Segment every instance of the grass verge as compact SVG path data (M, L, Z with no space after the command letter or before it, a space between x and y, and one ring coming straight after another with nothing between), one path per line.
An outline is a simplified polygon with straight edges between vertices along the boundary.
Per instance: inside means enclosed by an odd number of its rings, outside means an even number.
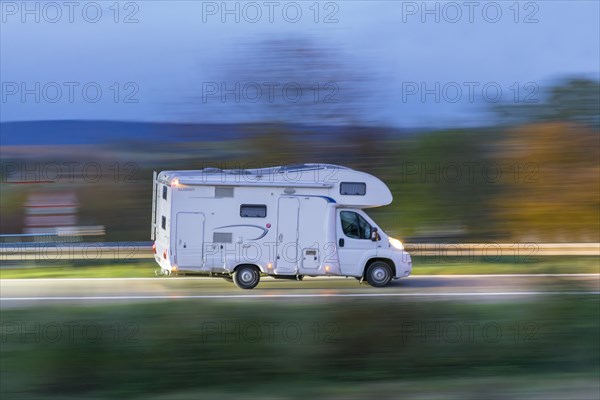
M204 398L261 398L274 399L331 398L347 399L372 397L425 399L438 398L546 398L599 398L600 330L598 296L583 296L549 297L515 305L511 303L420 302L364 300L312 304L251 301L209 302L191 301L145 304L88 306L52 306L2 311L2 342L0 366L1 398L150 398L171 399Z

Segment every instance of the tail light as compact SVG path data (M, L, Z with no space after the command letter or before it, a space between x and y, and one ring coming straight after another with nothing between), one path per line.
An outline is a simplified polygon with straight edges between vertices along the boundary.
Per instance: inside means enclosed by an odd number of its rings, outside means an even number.
M167 250L165 249L163 253L163 257L166 261L167 257Z
M157 253L156 248L156 243L153 243L152 248L154 254L155 254Z

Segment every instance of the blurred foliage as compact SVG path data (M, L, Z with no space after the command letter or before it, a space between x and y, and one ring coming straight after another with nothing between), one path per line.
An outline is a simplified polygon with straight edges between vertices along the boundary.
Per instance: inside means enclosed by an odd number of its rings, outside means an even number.
M206 393L249 395L253 393L274 398L302 398L306 395L325 397L321 391L332 386L343 388L350 394L362 384L380 385L425 380L421 394L447 379L472 382L481 379L519 378L523 380L545 378L544 386L551 383L553 374L582 376L598 376L600 358L598 297L565 296L520 303L519 308L509 303L467 303L354 301L341 305L336 302L310 305L270 302L199 303L186 301L143 305L67 307L59 306L2 311L3 343L0 352L0 386L2 398L141 398L152 394L161 398L186 393L202 397ZM42 327L71 325L72 335L64 334L54 341L56 329L35 337L35 323ZM25 336L9 331L16 324L30 328ZM559 382L558 390L569 386L568 378ZM590 392L598 394L597 379ZM510 388L492 388L499 393Z
M544 101L531 103L499 104L496 109L503 121L513 124L549 122L567 122L587 125L596 129L600 128L600 82L584 78L569 78L547 89Z
M184 126L186 142L130 142L105 145L101 152L90 146L89 153L63 147L62 157L67 162L74 158L102 162L104 172L114 163L134 162L136 167L134 179L129 180L109 174L100 181L52 184L52 190L76 190L81 203L80 218L82 224L105 225L109 241L148 240L150 231L152 189L151 180L153 170L219 168L251 168L311 162L333 163L366 171L380 177L392 190L394 201L390 206L368 210L383 229L400 238L413 241L523 241L596 242L600 240L599 149L600 130L594 119L594 105L599 102L598 82L579 79L562 82L547 91L552 94L543 102L534 106L523 104L510 107L532 118L514 125L516 120L508 117L496 126L414 132L380 126L336 125L312 126L269 121L235 126L243 134L222 140L206 141L201 138L207 127ZM28 193L40 190L42 185L17 185L3 184L0 193L0 224L2 233L19 233L22 229L22 205ZM3 156L3 161L46 162L43 153L26 159ZM51 162L62 162L54 153Z
M323 41L316 42L304 36L292 36L256 42L246 43L234 52L233 58L225 62L212 83L219 85L218 94L202 100L202 110L211 114L217 113L230 114L232 109L227 108L223 109L224 103L235 103L236 113L254 121L265 121L290 124L330 124L361 125L373 119L372 114L377 108L377 95L371 73L363 66L357 65L355 60L340 50L340 46L330 45ZM223 96L230 100L223 102ZM367 96L370 101L363 101Z
M507 131L502 140L495 148L496 158L501 161L516 166L513 170L513 175L504 188L492 201L495 211L496 227L511 232L519 232L520 237L528 241L550 240L567 241L572 240L585 242L598 241L600 201L600 189L599 180L600 174L598 132L585 126L569 123L548 122L521 126Z

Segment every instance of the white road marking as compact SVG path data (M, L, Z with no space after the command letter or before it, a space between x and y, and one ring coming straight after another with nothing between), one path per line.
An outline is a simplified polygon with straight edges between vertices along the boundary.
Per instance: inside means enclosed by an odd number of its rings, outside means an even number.
M70 300L140 300L163 299L246 299L250 298L261 299L288 298L312 298L335 297L417 297L472 296L483 297L506 296L526 296L549 295L600 295L600 291L524 291L520 292L452 292L430 293L354 293L346 294L342 293L320 294L270 294L248 295L174 295L122 296L59 296L55 297L51 296L37 297L14 297L0 298L0 301L38 301L61 300L65 301Z
M182 277L126 277L104 278L100 277L96 278L1 278L0 281L9 282L20 282L24 281L31 282L49 282L72 281L158 281L168 281L170 282L179 281L183 282L193 280L213 280L219 277L180 276ZM415 279L428 278L461 279L459 278L477 278L500 277L512 278L549 277L596 277L600 278L600 273L560 273L556 274L477 274L443 275L412 275L406 278L402 278L402 281ZM330 281L351 279L346 277L332 276L330 277L307 277L303 280L310 281L325 280ZM281 280L266 278L262 278L271 281L276 281L281 282Z
M600 273L541 273L539 274L485 274L445 275L415 275L410 277L429 277L452 278L464 278L487 277L600 277Z

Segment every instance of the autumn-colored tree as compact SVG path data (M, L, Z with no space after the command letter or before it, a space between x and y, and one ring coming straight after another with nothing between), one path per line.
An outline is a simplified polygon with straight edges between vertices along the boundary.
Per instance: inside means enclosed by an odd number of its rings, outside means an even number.
M506 189L492 200L496 212L495 216L499 227L508 232L514 239L534 241L599 241L600 210L599 161L598 130L581 125L570 123L547 122L522 126L509 130L496 148L495 158L511 166L511 175L504 178Z

